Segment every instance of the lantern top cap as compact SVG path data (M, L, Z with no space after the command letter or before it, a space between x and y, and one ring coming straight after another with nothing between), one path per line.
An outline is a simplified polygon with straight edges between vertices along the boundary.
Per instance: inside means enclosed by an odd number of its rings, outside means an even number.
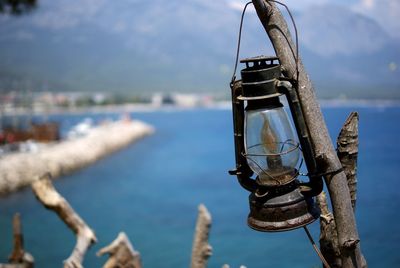
M269 61L272 63L274 62L272 61L278 60L279 62L279 58L275 56L270 56L260 55L262 56L250 57L252 58L247 58L240 60L240 63L260 62L264 62Z

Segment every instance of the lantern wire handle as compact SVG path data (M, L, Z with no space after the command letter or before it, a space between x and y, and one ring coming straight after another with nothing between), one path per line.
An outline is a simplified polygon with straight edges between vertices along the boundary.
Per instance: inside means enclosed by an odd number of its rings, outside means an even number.
M307 236L311 243L314 249L324 265L324 267L328 268L332 268L331 267L326 260L316 245L307 227L308 226L305 226L303 227L307 235Z
M235 63L234 70L231 81L231 83L232 85L236 78L236 74L238 63L240 49L241 39L242 30L244 18L245 13L248 6L248 5L252 4L251 0L250 2L247 2L243 9L241 17L239 32L238 41L237 46Z
M296 65L296 79L293 79L297 81L297 82L295 86L297 89L297 85L299 80L299 53L298 34L297 27L293 16L290 10L287 5L281 2L274 0L264 0L268 2L273 2L282 6L286 9L289 15L292 22L295 33L296 52L294 56ZM236 53L236 57L235 61L234 70L231 80L232 85L236 78L236 73L237 69L240 50L241 40L242 29L243 25L244 17L248 5L252 4L252 2L251 1L246 3L244 7L242 12L239 30L238 40Z

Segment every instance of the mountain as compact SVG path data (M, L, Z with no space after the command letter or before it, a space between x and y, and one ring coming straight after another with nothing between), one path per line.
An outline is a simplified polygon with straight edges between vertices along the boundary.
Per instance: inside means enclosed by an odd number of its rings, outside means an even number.
M214 1L210 0L166 1L121 0L117 1L93 0L70 1L66 0L40 0L38 8L32 14L16 17L0 16L0 90L29 86L35 90L119 91L138 93L150 93L156 91L196 91L221 92L228 91L228 84L232 74L241 12L237 9L237 4L228 0ZM359 98L366 94L362 89L368 88L368 92L373 92L376 85L386 86L379 91L391 96L400 97L395 89L400 88L399 71L400 55L397 42L391 39L379 25L371 19L342 7L326 5L313 7L295 14L300 34L301 55L322 96L335 96L343 94L344 86L356 89L354 95ZM249 10L245 18L242 40L241 57L273 53L270 43L254 11Z
M79 6L68 1L58 0L54 1L43 1L34 15L16 19L12 18L1 22L0 36L4 36L0 44L0 70L31 76L33 80L44 81L49 89L55 82L64 85L63 89L87 90L148 91L171 90L214 90L227 85L229 80L229 66L233 64L236 34L236 30L238 23L236 13L229 9L226 2L202 1L138 1L122 1L112 2L84 0ZM234 21L234 26L229 24Z
M298 21L303 59L315 83L328 90L322 94L328 96L347 95L353 97L377 97L386 98L395 96L400 98L400 84L398 64L400 63L400 51L398 42L390 37L378 23L369 18L338 6L327 5L323 6L316 6L305 11L299 16Z

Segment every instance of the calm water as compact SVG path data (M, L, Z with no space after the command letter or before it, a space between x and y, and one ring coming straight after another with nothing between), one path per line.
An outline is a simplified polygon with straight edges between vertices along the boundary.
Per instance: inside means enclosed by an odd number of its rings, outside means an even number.
M245 223L248 211L247 193L240 188L234 177L227 175L227 170L234 166L231 115L229 110L192 110L164 112L134 113L133 117L141 119L154 125L157 130L155 134L100 161L85 169L55 181L55 186L95 231L99 241L86 255L85 267L100 267L106 258L96 258L95 252L112 241L120 231L125 231L136 249L141 252L145 267L187 267L190 260L191 248L198 204L203 202L212 214L213 222L210 242L214 248L209 267L219 267L228 262L233 268L243 264L250 268L261 267L319 267L319 261L301 229L285 233L271 234L260 233L250 230ZM399 137L400 127L400 108L365 108L358 108L360 119L359 190L357 204L357 217L363 251L371 267L400 267L400 234L398 227L400 204L399 183L400 145ZM37 267L60 267L64 259L68 257L75 243L75 237L53 213L44 209L35 199L30 189L26 189L0 200L0 262L4 262L11 251L11 218L16 211L22 214L26 248L36 259ZM332 135L336 136L351 108L325 108L324 113ZM64 130L82 119L86 115L64 115L55 117L62 121ZM314 224L310 227L316 241L318 238L318 224ZM116 119L117 115L96 115L95 119L99 120L109 116Z

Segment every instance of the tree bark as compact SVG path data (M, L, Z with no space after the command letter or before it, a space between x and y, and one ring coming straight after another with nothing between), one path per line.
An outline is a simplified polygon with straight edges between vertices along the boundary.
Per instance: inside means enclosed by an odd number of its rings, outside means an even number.
M337 139L337 153L347 177L349 189L350 191L353 210L355 209L357 186L357 182L356 178L357 170L358 140L358 115L356 112L352 112L348 117L343 126ZM342 267L336 227L332 213L329 211L326 199L325 193L322 193L318 196L317 201L321 210L320 227L321 231L320 236L320 245L321 251L332 267ZM361 264L362 268L367 266L364 257L361 255L362 260Z
M38 200L48 209L53 210L76 235L77 239L76 245L70 257L64 261L64 268L81 268L85 253L91 245L98 241L93 231L81 218L73 209L69 204L56 190L53 185L49 174L46 174L32 183L32 188Z
M355 211L356 204L357 188L357 169L358 147L358 125L359 117L357 112L352 112L347 119L343 126L337 139L337 154L343 167L345 173L347 178L351 199L353 210Z
M341 254L343 267L361 267L360 241L356 225L355 217L352 208L346 175L343 171L339 172L342 166L337 156L331 140L319 105L311 82L299 57L298 64L299 77L297 77L296 66L296 50L286 23L281 13L274 3L263 0L252 0L258 16L266 31L280 60L283 70L284 75L290 78L294 79L298 78L298 92L300 101L307 126L308 126L317 162L322 172L326 174L324 177L330 196L335 217L336 226L338 231L338 238Z
M110 256L106 263L104 264L103 268L113 268L117 267L126 268L142 268L140 253L135 251L128 238L124 232L121 232L115 240L109 245L101 249L97 252L97 256L101 256L105 254L109 254Z
M357 170L358 148L359 141L358 140L358 127L359 117L357 112L352 112L348 117L343 126L337 139L337 154L340 161L342 165L347 178L347 182L349 189L353 211L355 212L356 205L357 189ZM366 260L361 252L360 248L355 249L360 258L360 263L361 267L367 267L367 263Z
M191 268L207 268L207 262L208 258L212 255L212 247L208 244L209 233L211 225L211 216L206 207L201 203L198 208L199 211L196 226L194 240L192 249Z
M328 206L325 192L322 192L317 198L317 202L319 206L321 211L320 220L320 236L319 240L321 252L328 263L332 268L338 268L342 267L341 255L339 247L338 238L336 229L336 225L332 214L329 210Z

